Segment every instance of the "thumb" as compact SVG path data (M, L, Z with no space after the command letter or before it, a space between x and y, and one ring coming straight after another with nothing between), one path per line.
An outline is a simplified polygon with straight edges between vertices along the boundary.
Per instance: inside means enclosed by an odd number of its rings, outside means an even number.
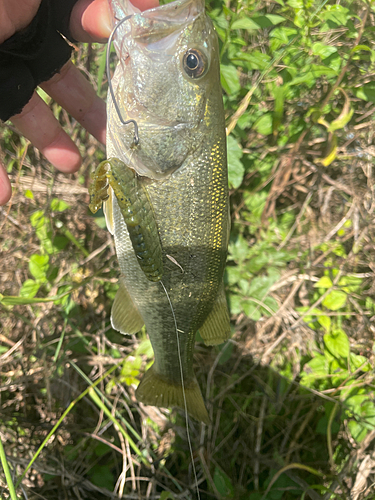
M79 0L73 8L70 23L71 34L76 40L84 42L104 42L108 39L113 27L113 23L109 6L109 0ZM142 11L159 6L159 0L132 0L131 3Z
M108 0L79 0L73 8L70 20L70 30L73 37L77 40L83 42L106 42L112 30L112 23L111 14L109 9Z

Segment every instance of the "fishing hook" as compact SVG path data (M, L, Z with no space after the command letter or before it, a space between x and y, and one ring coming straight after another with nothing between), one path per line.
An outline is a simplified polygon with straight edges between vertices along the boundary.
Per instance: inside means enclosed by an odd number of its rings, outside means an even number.
M139 145L138 125L134 119L130 119L126 121L123 120L118 104L115 97L111 80L110 71L110 49L113 38L117 29L127 20L132 17L132 15L128 15L116 24L116 25L112 31L108 40L107 50L106 55L106 70L108 81L109 89L113 103L120 121L124 125L128 124L133 123L134 127L134 144Z

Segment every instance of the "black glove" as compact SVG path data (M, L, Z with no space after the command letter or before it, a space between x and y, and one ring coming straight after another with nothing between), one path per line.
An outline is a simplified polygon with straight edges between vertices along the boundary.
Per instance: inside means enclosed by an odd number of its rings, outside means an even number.
M72 48L64 38L74 41L69 30L69 22L72 9L77 0L42 0L41 4L36 15L28 27L14 34L0 45L0 119L6 121L12 116L21 112L30 99L34 90L41 82L49 80L71 57Z

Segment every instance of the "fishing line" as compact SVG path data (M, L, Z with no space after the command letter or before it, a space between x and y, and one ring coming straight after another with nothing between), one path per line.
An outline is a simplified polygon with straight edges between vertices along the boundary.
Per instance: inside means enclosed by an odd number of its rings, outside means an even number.
M177 347L183 396L184 404L187 437L193 472L196 485L196 489L198 500L200 500L200 497L198 481L196 469L194 461L193 450L190 436L187 404L185 390L183 371L178 329L177 322L171 300L165 286L161 280L160 283L166 295L173 317L175 328L177 343ZM124 126L133 122L134 128L134 144L139 145L138 124L133 118L126 121L123 119L114 93L110 73L110 49L113 38L118 28L126 21L132 17L130 14L118 22L112 31L108 40L106 56L106 70L110 94L117 114L120 121Z
M179 339L178 329L176 317L174 311L171 300L165 286L162 281L160 281L165 293L168 300L173 317L174 322L177 341L177 348L180 370L182 389L184 404L185 416L187 436L188 443L191 459L194 476L196 485L196 489L198 500L200 500L200 497L198 481L194 460L192 444L190 438L189 423L187 405L186 397L185 392L183 371L181 353Z
M110 49L113 38L118 28L126 21L132 17L132 14L124 18L116 24L109 37L107 46L106 57L106 70L108 82L109 89L114 106L120 121L124 125L128 124L133 123L134 127L134 145L139 145L138 124L134 119L130 119L126 121L123 120L114 92L111 79L110 70Z

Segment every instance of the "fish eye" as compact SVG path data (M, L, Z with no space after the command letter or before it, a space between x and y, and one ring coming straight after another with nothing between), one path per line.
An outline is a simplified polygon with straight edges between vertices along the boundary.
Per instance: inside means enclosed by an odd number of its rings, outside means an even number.
M207 71L208 67L208 60L205 54L201 51L197 49L188 49L183 56L182 62L183 68L185 72L190 78L195 79L201 78Z

